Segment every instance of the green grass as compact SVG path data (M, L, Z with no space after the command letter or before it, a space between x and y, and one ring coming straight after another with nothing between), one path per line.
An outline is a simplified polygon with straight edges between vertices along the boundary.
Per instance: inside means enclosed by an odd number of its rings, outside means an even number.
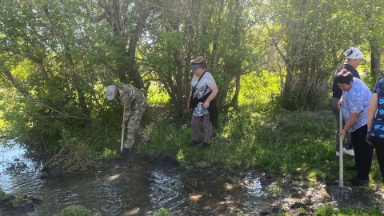
M154 216L171 216L173 215L164 208L160 208L157 212L154 213Z
M199 146L191 148L187 145L192 140L188 118L181 121L173 121L166 118L156 118L160 109L151 109L148 114L153 120L148 124L146 129L151 138L151 142L147 144L141 144L135 145L136 150L148 153L153 156L162 155L175 159L183 166L187 168L211 168L231 170L242 168L261 168L268 172L278 173L287 176L294 175L306 181L315 183L319 180L333 180L338 179L338 160L335 154L335 137L337 128L334 116L330 110L316 111L299 110L294 112L272 109L272 101L273 95L278 93L279 78L265 72L262 77L255 75L246 76L242 81L243 85L239 97L240 105L239 109L231 109L225 114L220 113L220 128L214 131L210 149L204 152ZM381 176L377 164L374 160L371 175L371 183L381 182ZM352 157L345 157L345 165L350 167L354 162ZM345 173L345 179L353 177L351 173Z
M148 103L154 106L155 105L161 105L165 104L169 102L170 98L166 92L159 86L154 85L150 85L147 96Z
M351 207L343 208L336 210L329 206L325 206L317 209L315 211L314 215L317 216L378 216L382 215L380 210L372 208L367 208L359 206L355 206Z
M23 200L23 198L19 196L15 197L15 198L11 200L12 206L15 208L19 206L21 201Z
M86 208L82 206L72 206L62 209L59 214L55 214L54 216L90 216L95 215L91 213L91 211Z
M6 193L0 188L0 200L4 200L9 198L10 196L10 195Z

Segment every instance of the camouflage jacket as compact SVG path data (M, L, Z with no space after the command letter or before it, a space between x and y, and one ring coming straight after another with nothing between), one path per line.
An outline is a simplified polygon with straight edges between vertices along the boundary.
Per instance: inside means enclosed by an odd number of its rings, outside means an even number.
M146 108L147 108L147 101L145 97L143 92L139 89L133 86L127 84L121 83L120 83L116 85L117 90L118 89L120 96L118 100L124 107L125 113L123 121L125 122L128 121L134 111L139 109Z

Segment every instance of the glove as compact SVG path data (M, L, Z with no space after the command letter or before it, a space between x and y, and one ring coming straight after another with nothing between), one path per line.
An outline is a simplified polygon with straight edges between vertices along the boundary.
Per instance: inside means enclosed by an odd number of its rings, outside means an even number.
M371 146L373 146L372 137L371 136L371 132L368 131L366 135L366 142Z

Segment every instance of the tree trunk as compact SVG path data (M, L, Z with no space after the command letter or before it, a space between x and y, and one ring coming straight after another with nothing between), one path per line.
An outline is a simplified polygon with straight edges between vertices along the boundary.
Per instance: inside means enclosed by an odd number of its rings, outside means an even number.
M239 0L235 0L235 15L233 41L234 39L233 49L237 51L240 47L240 40L241 40L239 31L240 19L242 9L240 8L240 4ZM232 99L231 104L232 107L238 107L238 98L240 90L241 67L241 62L238 60L236 60L234 68L236 72L235 73L235 92Z
M381 59L381 54L379 50L376 46L372 45L371 46L371 77L374 78L374 82L376 82L381 75L380 67Z

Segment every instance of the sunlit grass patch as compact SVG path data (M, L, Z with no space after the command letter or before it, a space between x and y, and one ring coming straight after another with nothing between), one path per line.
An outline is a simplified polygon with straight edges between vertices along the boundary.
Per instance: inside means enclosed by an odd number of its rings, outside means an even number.
M159 84L153 84L149 87L147 96L148 104L152 105L163 105L169 103L170 98L166 91L165 93L165 91L164 88L160 88L162 87L157 85Z
M278 94L278 77L272 74L264 73L263 75L251 74L243 77L239 100L240 105L237 109L230 108L227 113L220 113L220 128L214 131L210 149L203 151L200 146L191 147L187 146L192 139L189 119L175 121L164 117L154 110L146 129L151 137L151 143L137 146L137 150L146 152L152 155L165 155L176 160L184 167L211 168L232 170L239 168L261 168L268 172L273 172L288 176L295 176L302 180L315 184L322 180L333 181L338 180L339 162L335 154L336 122L333 114L330 110L318 111L299 110L294 112L274 109L272 101L274 94ZM382 177L374 160L371 175L373 183ZM344 156L344 166L351 166L355 163L353 157ZM169 98L158 95L157 103L165 103ZM345 180L354 177L352 172L345 172ZM201 139L203 139L203 129L201 124Z
M325 206L316 209L314 215L317 216L377 216L382 215L380 209L363 207L359 206L353 206L339 209L335 209L330 206Z
M61 210L59 214L53 214L56 216L89 216L94 215L96 216L101 214L92 214L90 210L83 206L77 205L75 206L70 206L65 208Z
M239 98L239 105L244 106L252 107L252 109L259 111L272 109L270 104L275 96L279 93L280 77L275 74L267 72L266 70L261 73L255 72L247 75L243 75L240 83L241 87Z

